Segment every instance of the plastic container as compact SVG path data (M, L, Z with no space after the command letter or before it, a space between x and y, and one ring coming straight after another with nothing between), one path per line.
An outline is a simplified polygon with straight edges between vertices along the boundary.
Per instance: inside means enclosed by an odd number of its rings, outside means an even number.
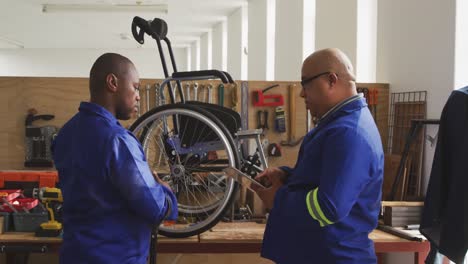
M49 219L47 211L46 211L39 207L29 213L23 212L12 213L13 223L14 227L14 231L19 232L35 232L39 228L40 224L47 222Z
M10 222L11 214L7 212L0 212L0 217L3 217L3 232L7 232L10 231Z

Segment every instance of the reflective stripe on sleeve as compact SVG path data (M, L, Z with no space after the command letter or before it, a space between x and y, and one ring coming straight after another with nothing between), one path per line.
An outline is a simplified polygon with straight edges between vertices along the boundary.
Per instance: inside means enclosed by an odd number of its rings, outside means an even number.
M306 202L309 213L312 217L314 219L319 222L320 226L323 227L327 225L333 224L333 222L328 219L324 214L321 208L320 207L317 196L318 188L315 188L308 193L306 197Z

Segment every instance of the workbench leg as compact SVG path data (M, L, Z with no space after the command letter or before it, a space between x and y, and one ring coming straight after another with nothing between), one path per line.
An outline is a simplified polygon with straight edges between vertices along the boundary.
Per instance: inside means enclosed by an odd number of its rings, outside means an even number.
M379 264L383 264L384 262L384 255L385 257L384 253L378 253L376 254L377 258L377 263Z
M29 253L5 253L6 255L6 264L27 264L28 262L29 257Z
M428 252L426 251L416 251L414 254L414 263L417 264L424 264L425 262L426 257L427 259Z

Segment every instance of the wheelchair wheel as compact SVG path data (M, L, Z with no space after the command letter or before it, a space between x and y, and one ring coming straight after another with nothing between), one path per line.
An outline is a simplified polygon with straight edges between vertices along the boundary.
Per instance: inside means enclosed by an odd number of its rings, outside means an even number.
M237 185L233 180L225 175L222 170L228 166L239 167L238 153L231 135L225 126L211 113L196 106L185 104L169 104L151 110L136 120L130 129L141 142L150 168L156 171L161 179L168 182L174 191L178 200L179 216L176 222L163 222L159 228L160 234L170 237L188 237L204 232L216 224L221 218L235 196Z

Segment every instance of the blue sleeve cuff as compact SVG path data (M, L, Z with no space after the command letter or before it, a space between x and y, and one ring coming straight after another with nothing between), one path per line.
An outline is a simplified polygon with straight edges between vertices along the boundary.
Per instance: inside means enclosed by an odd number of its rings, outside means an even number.
M279 169L284 170L282 171L286 172L287 176L290 176L292 173L293 169L291 167L285 166L280 166Z
M287 183L289 178L292 174L294 169L290 167L286 166L280 166L279 169L280 169L286 173L286 178L285 183Z
M161 185L165 192L165 196L167 208L164 220L177 220L178 216L178 206L177 200L175 196L171 190L170 190L165 186Z

